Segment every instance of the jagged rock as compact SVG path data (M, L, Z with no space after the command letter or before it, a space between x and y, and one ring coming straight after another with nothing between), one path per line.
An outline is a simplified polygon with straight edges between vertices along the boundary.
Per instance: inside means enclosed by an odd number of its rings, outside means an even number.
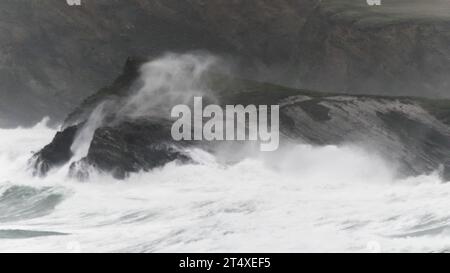
M86 166L90 166L98 170L110 173L116 178L123 179L127 174L142 171L148 171L154 168L162 166L169 162L176 161L185 162L189 160L189 156L181 149L191 144L186 142L176 142L171 139L170 135L171 123L161 120L137 120L123 122L113 127L107 126L97 129L92 140L89 150L88 155L79 162L72 164L71 169L71 174L83 179L87 178L87 173L84 171Z
M31 162L33 169L34 175L45 175L53 168L63 165L69 161L73 155L71 148L73 142L75 138L78 128L78 126L71 126L62 131L57 133L51 143L46 146L32 157Z
M337 96L329 95L321 98L306 96L291 97L282 103L282 127L286 135L295 139L300 139L307 143L323 145L336 145L347 144L361 146L372 152L380 155L397 168L402 175L417 175L438 170L442 164L445 169L450 159L450 124L447 119L450 115L450 101L427 100L415 98L398 98L367 96ZM314 109L304 102L317 105ZM442 105L446 105L446 111Z
M138 79L141 65L145 63L148 60L146 58L136 57L128 57L123 67L122 74L110 85L99 90L99 91L83 100L80 105L75 108L67 117L64 122L63 127L72 126L88 119L93 110L101 103L108 100L112 102L116 101L124 97L129 96L133 89L133 87L137 89L140 85Z

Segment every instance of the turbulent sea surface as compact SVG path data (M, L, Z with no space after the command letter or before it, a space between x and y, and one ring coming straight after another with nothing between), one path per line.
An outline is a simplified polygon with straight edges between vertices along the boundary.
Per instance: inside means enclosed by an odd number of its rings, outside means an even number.
M395 170L381 159L357 147L350 147L296 145L269 155L253 155L232 164L223 164L212 155L199 150L190 151L199 164L179 165L172 163L149 173L135 174L121 182L106 175L94 174L85 184L66 177L68 166L51 173L45 178L34 178L26 166L32 152L49 143L56 131L47 127L44 121L30 129L0 129L0 251L27 252L241 252L391 252L408 251L441 252L450 250L450 184L443 183L435 174L401 179L395 178Z

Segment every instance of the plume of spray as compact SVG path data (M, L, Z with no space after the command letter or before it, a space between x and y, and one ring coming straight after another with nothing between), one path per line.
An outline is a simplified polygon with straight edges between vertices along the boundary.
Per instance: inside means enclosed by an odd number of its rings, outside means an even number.
M212 101L214 99L203 83L205 74L212 69L220 66L225 67L219 58L209 54L197 52L198 53L180 54L168 53L143 65L140 70L140 76L139 80L143 85L129 96L119 102L112 102L110 101L102 103L95 108L86 122L78 134L71 148L74 155L71 162L75 162L86 156L95 131L104 124L107 117L113 115L115 121L126 119L133 119L150 117L166 119L170 118L170 111L172 107L178 104L187 104L191 103L194 96L208 96Z
M118 112L118 116L131 118L148 117L148 116L166 118L170 117L170 111L172 107L178 104L191 104L193 96L212 96L203 83L205 74L220 63L219 58L208 54L195 53L191 54L175 54L171 53L143 65L141 69L141 79L144 85L135 94L128 99Z
M71 147L73 155L71 162L75 162L85 157L88 153L89 147L94 135L96 129L101 126L107 114L106 109L107 102L103 102L94 109L89 118L78 133Z

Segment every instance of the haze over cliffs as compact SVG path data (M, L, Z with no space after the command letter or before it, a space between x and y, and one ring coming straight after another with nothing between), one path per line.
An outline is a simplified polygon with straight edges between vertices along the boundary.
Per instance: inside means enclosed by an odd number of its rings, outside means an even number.
M330 92L438 97L450 97L450 2L442 0L422 1L393 0L383 2L382 7L369 7L364 0L279 0L275 1L165 0L100 0L82 1L82 7L71 7L59 0L2 0L0 6L0 126L14 126L18 124L32 124L47 115L60 121L85 97L110 82L119 74L123 64L128 56L155 56L167 51L183 52L191 50L205 50L225 56L238 67L233 72L241 76L292 86Z

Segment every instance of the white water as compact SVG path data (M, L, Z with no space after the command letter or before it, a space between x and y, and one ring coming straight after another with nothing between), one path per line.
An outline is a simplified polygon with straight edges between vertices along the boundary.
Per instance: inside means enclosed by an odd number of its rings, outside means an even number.
M250 157L234 165L225 166L217 163L214 157L201 151L192 152L201 164L180 166L169 164L163 168L152 172L133 175L125 181L116 181L107 176L93 175L88 184L72 181L66 177L67 169L52 173L45 179L33 178L25 168L32 151L36 151L51 140L55 132L42 123L31 129L0 130L0 251L73 252L127 251L134 252L285 252L329 252L354 251L358 252L377 251L391 252L406 251L445 251L450 249L450 184L443 184L433 175L399 180L393 179L393 170L379 158L354 147L315 147L299 145L265 158Z

